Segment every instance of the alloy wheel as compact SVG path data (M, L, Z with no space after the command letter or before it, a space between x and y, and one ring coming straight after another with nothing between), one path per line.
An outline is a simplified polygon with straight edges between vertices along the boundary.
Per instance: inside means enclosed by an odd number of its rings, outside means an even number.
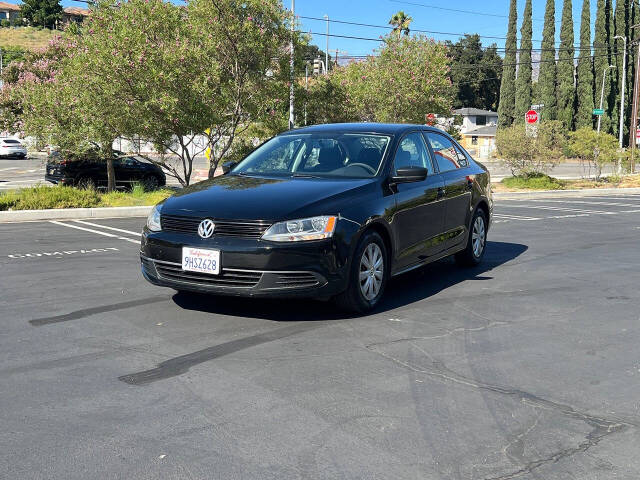
M375 299L379 294L382 286L384 273L384 261L382 252L380 246L376 243L369 243L362 254L360 263L359 276L360 291L366 300L371 301Z
M473 226L472 235L472 243L473 253L476 258L479 258L482 254L484 250L486 241L486 231L484 218L480 214L476 219Z

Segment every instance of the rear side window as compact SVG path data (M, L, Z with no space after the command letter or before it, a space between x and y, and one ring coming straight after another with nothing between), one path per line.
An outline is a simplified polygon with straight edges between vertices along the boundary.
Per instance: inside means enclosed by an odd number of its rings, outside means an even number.
M451 140L443 135L433 132L425 132L426 137L433 150L435 156L435 160L441 173L466 167L467 165L466 157L457 149Z
M435 172L428 152L422 136L417 132L413 132L405 136L400 143L396 152L394 163L394 168L397 173L398 168L409 167L422 167L427 169L429 176Z
M20 145L20 142L16 140L12 139L3 139L3 143L8 144L15 144Z

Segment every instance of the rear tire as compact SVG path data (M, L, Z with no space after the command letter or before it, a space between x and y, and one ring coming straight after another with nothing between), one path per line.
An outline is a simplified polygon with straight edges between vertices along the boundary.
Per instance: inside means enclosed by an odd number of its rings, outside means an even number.
M156 176L152 175L149 175L143 179L142 184L146 192L147 191L153 191L159 188L159 184L160 184L159 180Z
M357 246L350 269L347 290L335 297L336 304L343 310L354 313L362 314L375 308L383 296L388 279L389 263L387 251L384 241L376 231L369 231L364 233Z
M486 248L487 230L487 218L483 209L477 208L472 219L467 244L465 249L455 255L455 259L459 265L470 267L476 266L481 263Z
M86 189L95 190L96 186L96 185L93 179L89 177L82 177L76 182L76 186L81 189Z

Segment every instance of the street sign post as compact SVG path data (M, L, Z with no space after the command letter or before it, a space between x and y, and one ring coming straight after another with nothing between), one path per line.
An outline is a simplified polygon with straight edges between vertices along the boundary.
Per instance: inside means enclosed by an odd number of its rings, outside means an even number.
M593 115L600 116L604 114L604 109L594 109L593 111Z
M539 120L539 115L537 111L532 109L525 114L526 130L526 136L536 138L537 136L537 127Z

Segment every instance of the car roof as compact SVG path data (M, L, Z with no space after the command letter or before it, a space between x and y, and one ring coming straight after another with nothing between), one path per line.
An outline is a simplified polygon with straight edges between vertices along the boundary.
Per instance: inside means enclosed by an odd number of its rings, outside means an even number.
M351 132L372 133L392 135L402 134L407 131L418 129L423 129L427 130L440 131L427 125L411 124L397 124L375 123L334 123L332 124L324 124L298 128L284 132L280 135L303 133L344 132Z

